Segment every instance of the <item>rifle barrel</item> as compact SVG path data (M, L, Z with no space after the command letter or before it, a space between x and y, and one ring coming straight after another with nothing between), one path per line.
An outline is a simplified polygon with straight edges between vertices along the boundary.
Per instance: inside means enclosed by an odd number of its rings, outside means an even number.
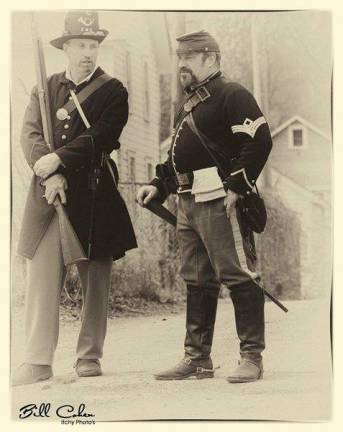
M55 150L53 139L53 132L47 78L44 54L42 41L39 36L34 17L32 12L32 35L37 85L38 94L44 139L51 151ZM62 251L65 265L71 264L83 260L87 259L82 247L72 226L61 202L57 195L54 203L59 220L60 230L62 245Z

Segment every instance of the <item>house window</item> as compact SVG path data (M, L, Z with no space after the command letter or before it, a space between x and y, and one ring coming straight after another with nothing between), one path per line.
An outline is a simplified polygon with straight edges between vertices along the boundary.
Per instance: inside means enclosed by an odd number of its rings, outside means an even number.
M306 129L302 126L294 126L289 129L289 148L294 149L301 149L306 147L307 141L307 133Z
M147 180L150 181L152 180L153 176L153 167L152 163L148 162L147 163Z
M149 90L149 79L148 62L145 60L143 65L144 69L144 107L143 105L144 113L144 119L147 121L151 120L150 119L150 109Z
M128 165L127 170L128 168L128 186L126 190L126 196L129 204L134 203L135 203L135 199L137 191L136 174L136 159L135 154L130 151L128 153L128 157L127 161ZM132 205L131 209L133 213L133 217L136 217L136 213L137 207L136 205Z
M296 147L302 147L303 145L303 130L301 129L293 129L293 146Z
M130 156L129 159L129 181L133 183L136 181L136 161L134 156Z

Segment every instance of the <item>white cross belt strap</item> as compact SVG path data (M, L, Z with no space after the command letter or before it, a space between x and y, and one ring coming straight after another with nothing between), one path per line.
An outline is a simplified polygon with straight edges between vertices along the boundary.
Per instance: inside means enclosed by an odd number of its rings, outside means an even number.
M78 98L80 105L97 90L103 85L112 79L110 76L105 73L104 73L93 80L85 87L78 93ZM57 119L55 124L56 128L59 124L59 123L66 119L76 108L76 106L73 100L69 100L65 105L57 110L56 115Z
M90 124L82 108L74 91L70 89L70 93L77 110L79 113L87 129L91 128L90 127Z
M74 91L70 89L70 93L76 108L83 122L88 130L91 126L84 112ZM106 164L108 168L115 185L117 187L116 179L109 161L107 156L106 160Z

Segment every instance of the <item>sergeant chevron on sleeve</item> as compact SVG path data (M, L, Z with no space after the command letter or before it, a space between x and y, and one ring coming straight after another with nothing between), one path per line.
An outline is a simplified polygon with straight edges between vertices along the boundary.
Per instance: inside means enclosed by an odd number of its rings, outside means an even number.
M268 125L252 94L243 86L224 77L220 70L221 53L217 42L206 30L177 37L178 73L184 91L184 97L176 111L171 145L167 161L156 166L156 176L148 186L144 186L138 191L137 200L143 207L152 199L164 201L170 193L178 193L177 233L181 256L181 274L187 285L186 336L184 346L184 358L174 367L156 374L154 378L162 380L184 379L194 376L198 378L211 378L214 374L211 352L218 296L221 284L226 285L230 290L235 312L237 334L240 340L240 360L238 366L227 378L228 382L248 382L261 379L263 375L262 352L265 348L264 331L264 295L261 289L261 278L258 272L253 232L242 217L239 204L244 196L250 194L266 162L272 146L272 141Z
M163 167L158 167L158 173L163 172L168 175L155 178L152 182L159 190L161 199L165 199L170 192L176 192L173 188L166 190L162 184L166 179L168 183L180 174L191 174L201 169L216 166L209 153L198 144L199 138L191 129L187 123L187 103L192 102L192 115L199 131L207 138L208 144L218 159L225 172L225 178L221 175L225 188L242 195L248 193L253 187L266 162L272 146L271 136L268 125L252 94L240 84L229 81L218 71L204 81L189 89L177 115L175 120L173 141L169 157ZM205 89L207 94L201 96Z

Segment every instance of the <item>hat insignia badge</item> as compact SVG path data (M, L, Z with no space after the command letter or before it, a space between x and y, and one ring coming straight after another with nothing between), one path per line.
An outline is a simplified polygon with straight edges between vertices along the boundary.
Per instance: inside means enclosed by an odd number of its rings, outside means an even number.
M87 27L91 26L94 22L94 18L86 17L79 17L78 20L80 23Z
M65 108L61 108L57 110L56 115L57 118L62 121L67 119L68 117L68 112Z

